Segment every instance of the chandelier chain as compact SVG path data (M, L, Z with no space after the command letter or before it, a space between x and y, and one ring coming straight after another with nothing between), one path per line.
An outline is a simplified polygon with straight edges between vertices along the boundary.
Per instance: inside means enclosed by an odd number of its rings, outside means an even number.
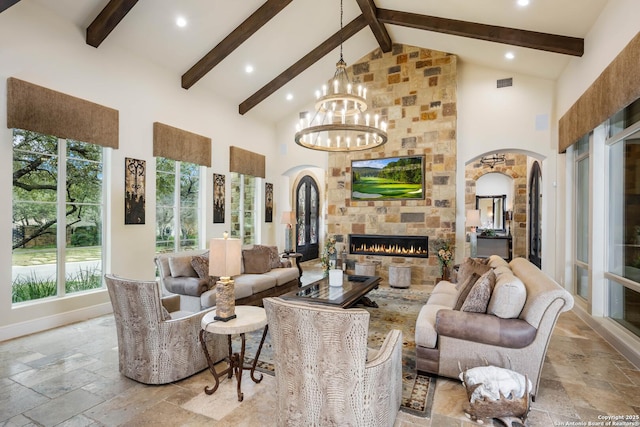
M343 13L343 0L340 0L340 33L339 31L340 37L340 59L343 63Z

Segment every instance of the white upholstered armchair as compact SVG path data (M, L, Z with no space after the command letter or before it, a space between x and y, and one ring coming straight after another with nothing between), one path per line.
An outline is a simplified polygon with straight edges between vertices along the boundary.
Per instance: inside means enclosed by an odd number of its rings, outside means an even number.
M280 298L265 298L263 302L266 309L274 356L277 400L277 426L347 425L354 426L393 426L401 402L402 388L402 333L398 330L390 330L376 356L367 361L367 339L370 313L363 309L345 309L287 301Z
M201 318L209 311L215 308L194 313L180 311L179 295L161 298L158 282L152 281L141 281L125 279L112 275L106 275L105 278L113 308L117 330L119 361L119 370L123 375L145 384L165 384L188 377L208 367L207 361L198 337L201 326ZM214 362L224 359L227 352L227 343L225 337L221 335L207 334L208 350Z

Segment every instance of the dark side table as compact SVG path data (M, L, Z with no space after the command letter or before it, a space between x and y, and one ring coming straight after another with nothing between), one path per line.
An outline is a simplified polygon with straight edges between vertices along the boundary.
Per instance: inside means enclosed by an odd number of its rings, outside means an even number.
M285 252L281 254L281 257L285 259L294 259L295 264L298 269L300 277L302 276L303 272L301 265L301 261L299 260L304 256L300 253L291 252L289 253Z

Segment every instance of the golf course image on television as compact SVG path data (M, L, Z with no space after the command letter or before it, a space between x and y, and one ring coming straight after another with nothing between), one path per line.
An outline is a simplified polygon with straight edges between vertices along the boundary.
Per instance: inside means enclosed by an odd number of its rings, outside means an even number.
M407 199L423 199L424 175L423 156L409 156L378 159L352 161L352 185L351 189L352 195L352 200L384 200Z

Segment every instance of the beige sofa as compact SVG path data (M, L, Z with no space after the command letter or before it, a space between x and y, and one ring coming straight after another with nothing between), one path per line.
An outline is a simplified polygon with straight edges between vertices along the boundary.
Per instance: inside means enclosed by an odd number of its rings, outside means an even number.
M416 362L417 370L452 378L458 378L460 370L488 364L511 369L522 374L526 374L533 383L532 393L535 397L548 344L559 314L572 308L573 296L525 258L516 258L509 263L496 256L490 256L489 265L497 278L485 313L454 310L464 284L460 283L459 290L454 283L443 281L436 285L431 296L419 314L416 325Z
M233 277L235 284L235 297L237 305L262 305L262 299L271 296L278 296L297 288L299 284L299 270L295 267L291 267L290 262L280 260L276 247L257 245L242 248L243 274ZM181 294L181 310L198 311L216 305L215 278L208 277L208 251L201 250L173 253L159 254L155 258L160 283L163 295Z

